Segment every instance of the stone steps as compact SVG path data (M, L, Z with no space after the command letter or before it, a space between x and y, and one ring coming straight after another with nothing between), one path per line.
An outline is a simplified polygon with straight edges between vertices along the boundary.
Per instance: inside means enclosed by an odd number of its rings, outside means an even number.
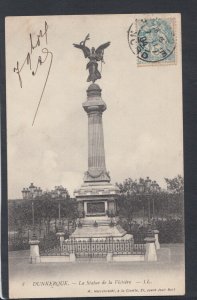
M80 220L80 221L83 226L93 226L95 222L95 220L98 225L99 226L109 226L112 220L111 218L107 217L89 217L85 218ZM117 220L113 219L113 223L116 223L116 221Z
M76 228L75 232L72 233L72 237L76 237L80 238L85 237L96 237L101 238L110 237L121 237L126 233L121 227L115 226L111 227L110 225L94 227L93 225L91 226L82 226L81 228L79 227Z
M99 224L100 223L108 223L108 225L111 221L111 219L104 220L106 219L100 220L95 219L91 220L84 220L86 219L80 221L82 222L80 223L85 224L94 223L95 221Z
M95 222L99 225L97 226L109 226L111 222L112 221L98 221L100 222L97 221ZM94 226L95 221L90 221L88 222L81 222L82 226Z

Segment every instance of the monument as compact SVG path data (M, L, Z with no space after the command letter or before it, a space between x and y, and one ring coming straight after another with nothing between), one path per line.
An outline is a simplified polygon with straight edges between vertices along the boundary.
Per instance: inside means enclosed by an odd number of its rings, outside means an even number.
M69 238L64 239L64 231L61 223L60 208L59 203L59 226L56 234L59 240L59 246L46 252L47 256L42 253L41 262L57 261L74 262L78 260L83 259L90 261L93 259L119 262L120 261L156 261L157 257L155 245L155 239L151 230L149 230L147 238L143 241L135 243L132 235L127 233L118 223L117 204L117 200L119 193L118 187L110 182L111 180L109 173L106 168L102 116L107 107L101 96L101 88L94 82L102 77L98 69L98 62L103 62L104 51L110 44L110 42L103 44L96 49L94 48L89 49L85 44L89 37L89 33L84 40L78 44L73 45L83 51L85 58L89 59L87 66L89 73L87 81L92 81L87 90L87 99L82 105L88 117L88 168L84 175L83 183L74 193L77 203L79 216L76 223L76 228ZM40 262L39 247L39 242L34 239L31 244L31 262ZM52 256L49 256L51 252Z
M102 116L107 107L101 96L101 88L94 82L102 77L98 69L98 62L103 63L104 50L110 45L110 42L103 44L96 49L92 46L91 51L86 45L86 41L89 40L89 33L84 40L78 44L72 44L77 48L81 49L85 57L89 59L89 61L86 68L89 70L88 82L92 82L87 90L87 100L82 105L88 117L88 169L85 173L83 183L79 189L75 190L74 194L76 198L78 206L79 217L76 230L72 233L71 238L80 239L102 239L106 238L123 239L132 239L132 235L127 234L118 223L117 210L117 197L119 193L118 187L110 183L111 179L109 173L106 168L105 157L104 140Z

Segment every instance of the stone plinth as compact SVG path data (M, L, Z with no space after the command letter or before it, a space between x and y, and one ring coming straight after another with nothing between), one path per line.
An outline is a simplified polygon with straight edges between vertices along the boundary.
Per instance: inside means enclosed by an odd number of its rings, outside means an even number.
M39 246L40 241L36 239L33 239L29 241L30 249L30 263L34 264L36 263L40 263L40 259Z
M156 229L153 230L153 231L155 239L155 242L156 250L160 249L159 236L159 231Z
M120 225L116 225L112 226L108 225L100 224L99 223L97 227L94 226L94 223L84 226L83 224L82 227L77 227L75 231L72 233L71 238L79 239L79 240L83 239L87 239L91 238L98 239L109 238L113 237L115 239L121 239L132 238L132 235L130 235L126 234L126 233Z
M153 237L147 237L146 239L145 237L146 246L145 261L157 261L157 256L155 242L155 238Z
M56 234L57 238L59 238L60 243L60 247L61 247L64 240L65 233L64 233L62 228L60 227L57 233Z
M69 258L70 263L71 262L75 262L76 261L76 257L74 253L70 253Z
M112 253L108 253L107 256L107 260L108 262L112 262L113 260L113 254Z

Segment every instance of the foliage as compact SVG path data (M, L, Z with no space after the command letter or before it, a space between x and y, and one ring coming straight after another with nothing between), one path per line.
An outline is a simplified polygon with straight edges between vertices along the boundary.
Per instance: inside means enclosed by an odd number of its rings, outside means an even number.
M44 238L40 240L40 249L41 251L47 249L52 249L57 246L59 245L59 239L54 232L49 232L46 237L45 235Z
M150 189L149 192L141 193L138 192L138 184L145 185L146 181L145 179L141 178L137 181L130 178L124 180L123 183L116 183L120 190L120 194L117 201L119 213L119 217L127 219L129 223L137 216L142 216L143 212L147 218L148 213L148 207L150 204L150 216L153 217L155 216L166 217L174 215L175 217L182 216L183 212L183 207L184 203L183 198L183 178L179 175L172 179L165 179L168 184L168 190L162 190L158 187L156 192Z
M184 241L184 230L183 219L174 219L170 218L161 220L163 219L156 220L155 225L154 225L159 231L159 239L160 243L183 243ZM122 225L125 230L129 233L133 235L135 242L136 243L141 241L142 242L147 235L148 228L147 223L143 226L134 221L128 227L128 223L123 222Z
M31 203L27 201L26 203L22 202L23 203L15 203L13 200L13 203L9 203L8 215L9 223L9 227L10 229L14 228L16 230L20 230L23 226L28 225L30 225L32 222L32 216L31 207Z
M138 188L138 184L137 180L134 181L131 178L125 179L123 183L116 183L120 191L120 194L117 200L118 208L118 213L121 219L122 218L126 218L127 222L129 223L131 222L133 218L133 214L136 209L136 207L137 205L139 209L140 203L140 201L137 201L136 194L137 196Z
M184 192L184 180L182 176L180 175L178 175L178 176L171 179L165 178L165 179L167 186L167 190L172 193L176 194L180 194Z
M77 217L77 205L75 199L71 199L69 195L65 198L60 195L55 198L50 191L34 199L30 200L22 200L21 203L15 201L9 202L9 230L15 229L19 232L25 228L32 228L33 222L33 209L34 211L34 223L37 228L41 233L41 227L45 227L46 234L51 231L52 221L55 222L55 228L59 215L59 206L60 204L61 219L71 221L75 220Z
M17 236L17 238L15 239L11 239L10 238L8 247L9 251L11 251L25 250L29 249L29 240L26 238Z
M167 185L167 189L165 190L158 189L157 192L149 191L149 193L139 193L139 184L146 186L146 179L141 178L138 180L134 180L130 178L125 179L122 183L116 183L120 190L120 194L117 200L118 210L118 214L120 218L120 222L124 229L129 232L137 232L139 225L143 220L147 221L149 208L150 208L150 217L155 219L157 219L157 225L160 232L160 241L165 243L172 242L180 242L183 238L183 211L184 201L183 196L184 180L179 174L177 177L171 179L165 178ZM57 224L59 216L59 204L61 209L61 219L65 225L66 221L69 227L70 223L74 222L79 215L77 208L77 203L75 199L71 199L68 194L66 198L60 195L55 197L49 192L48 192L32 200L18 201L9 201L9 230L16 230L18 235L17 241L15 244L15 249L22 249L27 246L23 246L24 242L22 237L24 236L23 231L28 229L32 229L32 208L34 208L35 224L37 232L41 232L41 228L49 237L45 237L45 241L42 241L42 245L52 246L57 242L57 238L55 234L57 228ZM109 211L107 215L112 217ZM51 238L51 242L47 240ZM53 243L49 245L48 243Z
M145 179L141 178L137 181L130 178L124 180L123 183L116 183L120 190L120 194L117 201L121 226L127 231L133 234L137 234L141 223L145 221L147 224L150 207L150 219L158 219L157 224L160 234L161 243L176 242L182 242L183 238L183 217L184 203L183 190L184 182L182 177L179 174L176 178L170 179L165 178L167 185L167 190L161 190L159 187L156 192L150 189L148 193L138 193L138 187L139 183L144 186L146 182Z
M183 243L184 241L184 223L182 218L180 219L176 219L158 220L156 223L156 227L159 231L159 237L160 243Z
M123 195L128 198L129 197L133 194L137 194L138 190L137 188L138 184L137 180L134 181L130 178L128 178L124 180L123 183L116 183L116 184L118 187L120 191L120 194Z

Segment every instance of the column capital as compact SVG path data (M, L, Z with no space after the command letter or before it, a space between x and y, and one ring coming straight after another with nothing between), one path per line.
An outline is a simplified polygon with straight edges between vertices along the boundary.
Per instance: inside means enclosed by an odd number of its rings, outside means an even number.
M104 101L100 98L91 98L93 99L88 99L87 101L82 104L82 105L84 109L88 114L91 113L97 112L101 112L101 113L106 110L107 107Z
M105 102L102 100L101 95L101 91L100 87L96 84L92 84L88 87L87 92L87 101L82 104L82 105L84 109L87 113L101 112L101 113L107 109Z

